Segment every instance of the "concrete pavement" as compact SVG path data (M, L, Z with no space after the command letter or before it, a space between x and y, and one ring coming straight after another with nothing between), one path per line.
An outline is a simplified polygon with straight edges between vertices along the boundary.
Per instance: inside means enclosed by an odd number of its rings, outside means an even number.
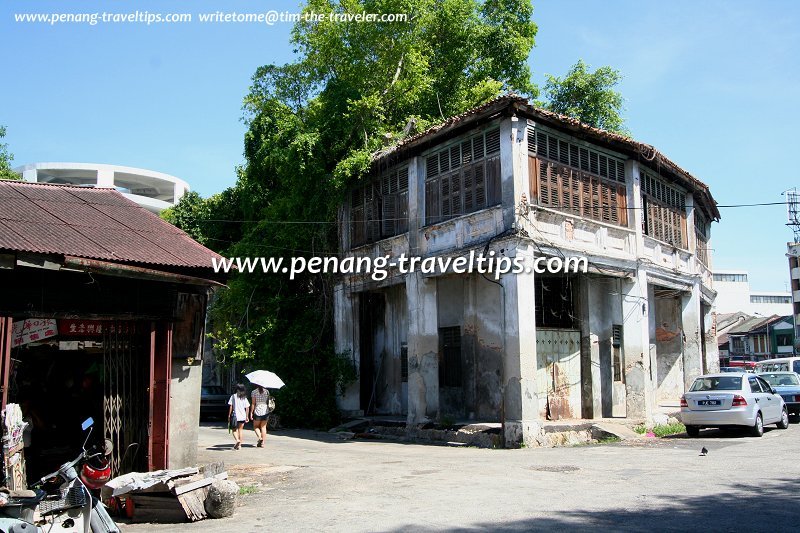
M760 439L708 430L699 439L669 438L641 442L545 449L496 450L446 447L379 441L344 441L331 434L287 429L270 435L264 449L253 447L254 434L247 434L252 443L238 451L230 450L230 438L224 428L206 427L200 428L200 462L224 461L241 485L261 485L260 492L243 496L235 518L176 525L125 525L124 531L297 531L479 531L571 530L657 531L795 531L800 520L800 426L793 424L788 431L771 429ZM703 445L710 451L707 457L698 454Z

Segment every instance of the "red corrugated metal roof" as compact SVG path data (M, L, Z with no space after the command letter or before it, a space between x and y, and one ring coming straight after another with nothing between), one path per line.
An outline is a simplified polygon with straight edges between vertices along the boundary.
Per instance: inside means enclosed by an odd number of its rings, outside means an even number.
M112 189L100 189L0 180L0 250L54 254L134 264L211 269L211 258L220 256L195 241L185 233Z

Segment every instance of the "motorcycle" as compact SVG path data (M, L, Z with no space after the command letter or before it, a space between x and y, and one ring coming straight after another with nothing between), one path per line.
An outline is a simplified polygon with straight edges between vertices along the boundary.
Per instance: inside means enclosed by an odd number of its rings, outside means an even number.
M81 425L84 431L89 430L80 455L72 461L64 464L55 472L43 477L33 485L36 497L24 499L11 499L7 506L10 512L4 512L0 518L0 532L11 533L52 533L59 532L82 533L120 533L119 529L106 510L105 506L89 489L99 489L110 478L111 470L105 456L109 453L109 449L100 450L96 447L86 448L94 422L90 417ZM56 490L43 490L58 481L62 481ZM38 511L39 521L34 525L34 511Z

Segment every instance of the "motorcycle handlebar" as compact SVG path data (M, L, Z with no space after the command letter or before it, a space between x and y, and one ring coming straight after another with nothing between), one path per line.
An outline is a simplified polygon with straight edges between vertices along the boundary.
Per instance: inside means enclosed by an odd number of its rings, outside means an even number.
M61 466L57 471L43 477L36 483L32 486L36 487L40 486L57 477L66 469L73 468L85 459L90 459L103 454L98 453L88 456L89 450L83 450L79 456L74 460Z

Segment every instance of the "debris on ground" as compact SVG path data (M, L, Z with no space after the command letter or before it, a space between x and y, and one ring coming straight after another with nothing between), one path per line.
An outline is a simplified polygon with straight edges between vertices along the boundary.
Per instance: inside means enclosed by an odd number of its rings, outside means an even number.
M216 482L227 480L228 475L222 463L213 463L202 468L188 468L176 470L164 470L143 473L135 472L123 475L109 481L103 489L102 496L104 501L111 498L118 498L124 502L126 513L133 522L167 522L167 523L202 520L211 515L207 511L206 502L212 487ZM238 485L235 492L238 493Z

